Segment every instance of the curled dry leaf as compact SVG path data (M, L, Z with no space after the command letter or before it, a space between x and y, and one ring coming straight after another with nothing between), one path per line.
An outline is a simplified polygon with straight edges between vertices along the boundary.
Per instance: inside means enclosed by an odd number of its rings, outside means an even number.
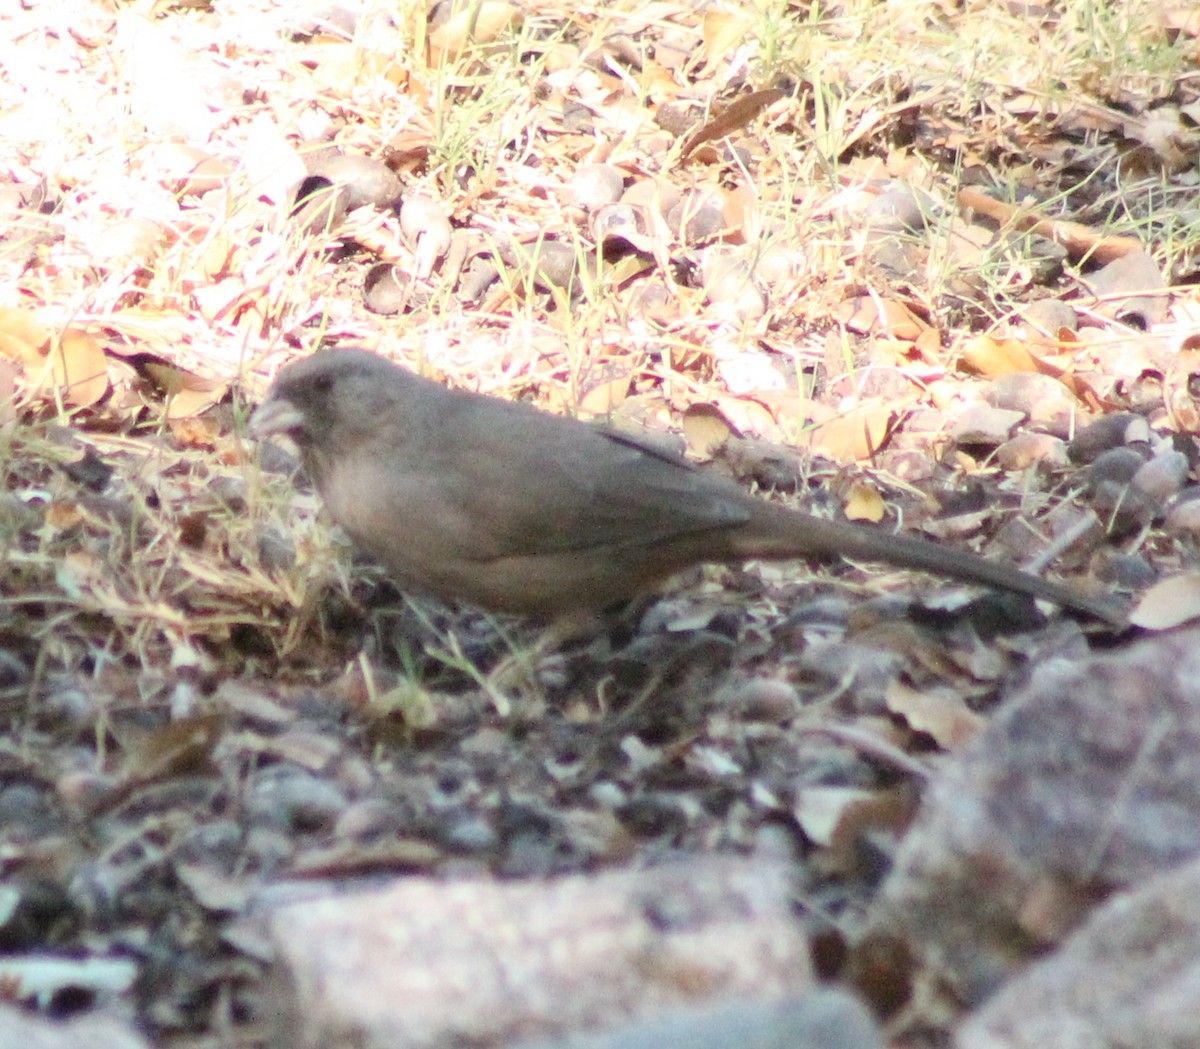
M383 315L390 315L402 312L408 303L411 289L411 277L392 263L384 262L373 266L365 276L363 287L363 302L370 311Z
M167 398L165 417L169 420L185 419L206 410L223 399L229 384L203 378L169 364L153 362L145 365L145 372L163 391Z
M1018 230L1029 230L1065 246L1073 259L1079 259L1086 255L1101 262L1106 263L1143 247L1141 241L1134 237L1106 235L1079 223L1064 220L1044 219L1023 207L998 200L976 187L964 187L958 193L958 203L961 208L973 210L1003 225L1009 225Z
M707 68L726 60L741 42L743 38L755 25L754 20L742 11L734 11L714 5L706 10L703 23L704 58Z
M893 338L910 341L918 339L930 326L918 317L903 303L897 300L881 298L877 296L861 296L851 301L853 306L845 323L851 331L864 334L874 333L887 335Z
M1129 618L1132 625L1151 630L1166 630L1190 621L1200 618L1200 574L1189 573L1164 580L1152 587L1143 594Z
M160 182L181 197L195 197L226 185L233 173L233 167L202 149L182 143L162 143L151 151L153 158L160 170Z
M846 519L853 521L869 521L876 524L882 521L886 513L886 506L882 497L874 487L862 482L855 482L851 486L843 508Z
M769 88L739 97L717 115L688 137L681 150L681 155L687 158L702 144L724 137L745 126L768 107L785 96L785 92L777 88Z
M986 724L986 719L968 708L957 691L952 689L917 689L909 687L898 680L892 680L887 687L886 703L889 710L906 721L914 731L927 733L942 749L950 751L961 748L978 734Z
M1039 370L1037 362L1024 342L1015 338L995 339L985 334L968 339L960 348L960 360L972 369L987 378L996 378L1003 375L1021 372L1035 372Z
M631 387L631 375L629 371L619 367L604 370L606 374L594 381L587 384L578 400L578 409L586 415L599 418L607 417L618 408L628 395Z
M0 308L0 354L12 361L36 365L45 355L50 343L51 333L30 311L17 308Z
M416 195L404 201L400 213L401 230L415 249L414 274L418 279L425 279L432 273L437 261L449 251L453 235L453 230L444 207L437 201L427 196Z
M444 61L456 59L470 43L485 44L494 41L511 26L518 25L523 17L517 7L501 0L484 0L484 3L468 5L453 14L430 32L428 39L430 66L439 65Z
M739 436L733 425L714 404L696 403L688 406L682 417L682 430L689 452L701 458L709 459L732 437Z
M22 365L27 385L34 390L54 389L65 404L75 407L87 407L99 401L107 392L109 384L106 355L96 339L80 329L68 328L54 344L50 332L28 311L17 309L0 310L0 355Z
M166 776L179 775L206 767L224 725L224 717L219 714L204 714L177 720L151 730L128 744L125 755L124 775L133 782L144 783Z
M873 401L854 406L840 412L814 401L792 395L790 390L787 399L776 401L776 410L781 422L785 415L792 415L795 423L804 427L794 441L797 446L828 457L841 464L847 464L872 457L883 447L899 417L896 398L888 403ZM760 399L772 402L772 398L760 394Z
M796 801L794 814L801 829L809 840L820 846L831 847L842 820L853 806L873 799L877 792L863 788L831 786L804 787Z

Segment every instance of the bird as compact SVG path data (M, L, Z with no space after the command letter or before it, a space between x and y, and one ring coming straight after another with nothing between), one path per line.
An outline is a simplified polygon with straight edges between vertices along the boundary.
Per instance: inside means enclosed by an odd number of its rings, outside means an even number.
M845 558L884 563L1039 598L1119 627L1124 613L1112 598L1092 595L971 552L877 527L816 517L750 493L738 483L621 430L546 412L529 404L445 386L366 349L346 347L318 351L281 369L248 424L253 438L287 435L297 446L303 466L331 515L360 549L381 562L402 590L557 625L583 623L654 589L671 576L696 564L795 559L824 562Z

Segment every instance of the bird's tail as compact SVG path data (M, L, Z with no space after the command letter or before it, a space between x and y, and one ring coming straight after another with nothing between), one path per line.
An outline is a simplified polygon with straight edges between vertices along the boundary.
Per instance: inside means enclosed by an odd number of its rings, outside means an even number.
M952 546L867 526L812 517L772 503L759 503L752 519L734 540L744 539L735 553L739 557L767 559L809 558L828 560L843 558L880 562L1007 590L1054 602L1062 607L1083 612L1116 626L1126 626L1127 613L1122 603L1115 598L1094 596L1029 573L1007 563L990 560Z

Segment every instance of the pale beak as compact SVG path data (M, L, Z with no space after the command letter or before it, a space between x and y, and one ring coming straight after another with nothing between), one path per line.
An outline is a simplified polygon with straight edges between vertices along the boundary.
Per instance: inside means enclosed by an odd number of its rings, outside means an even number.
M303 427L305 420L304 414L287 400L269 398L255 410L248 423L248 432L252 437L261 438L277 434L288 434L296 432Z

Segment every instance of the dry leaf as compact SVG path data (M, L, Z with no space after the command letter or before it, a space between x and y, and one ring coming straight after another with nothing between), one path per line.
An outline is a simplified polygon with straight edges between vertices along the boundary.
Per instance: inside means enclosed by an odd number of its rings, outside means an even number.
M108 392L109 382L106 356L98 341L91 335L79 329L69 328L61 336L58 346L51 350L49 360L54 382L64 401L77 407L88 407L98 402Z
M904 303L891 299L886 299L876 296L861 296L854 302L855 308L846 323L848 330L861 334L876 333L907 341L916 340L929 328L928 324L912 313Z
M886 504L876 488L861 482L855 482L851 487L843 509L846 519L854 521L869 521L876 524L882 521L886 513Z
M1153 586L1143 594L1129 618L1130 624L1151 630L1163 630L1172 628L1200 617L1200 574L1190 573L1169 578Z
M894 679L887 686L886 705L891 712L903 718L913 731L928 733L939 746L948 751L959 749L977 735L987 723L985 718L967 708L958 692L948 688L914 689Z
M998 340L986 335L971 337L964 343L959 352L959 360L986 378L996 378L1000 376L1020 372L1035 372L1040 370L1038 364L1025 343L1014 338Z
M795 806L794 814L801 829L809 840L818 845L829 848L832 844L839 825L847 811L855 804L872 799L877 792L862 788L822 786L804 788L800 791Z
M415 250L413 276L420 280L428 278L439 260L449 251L453 232L446 209L440 202L426 195L415 195L404 201L400 211L400 221L401 231Z
M152 362L145 365L145 371L163 391L167 399L165 416L169 420L180 420L202 412L220 401L228 389L229 384L203 378L167 363Z
M848 464L873 457L883 446L899 416L891 404L873 402L841 412L800 433L795 441L796 445L826 456L841 464Z
M37 391L52 384L64 403L76 407L88 407L101 399L108 389L107 357L97 340L85 331L75 328L66 329L53 347L51 333L28 311L17 309L2 309L0 313L0 355L22 365L27 385Z
M744 396L763 391L786 389L786 380L769 355L757 350L747 350L717 362L716 371L730 393L736 396Z
M711 458L731 437L738 436L737 431L726 417L715 405L700 403L690 405L685 411L682 420L682 429L689 453L703 459Z
M714 118L707 122L689 136L681 148L681 156L685 158L694 152L700 145L726 136L746 125L768 107L785 96L785 91L775 88L758 91L740 97L726 107Z
M41 362L50 343L52 333L28 310L16 308L0 308L0 354L10 360L30 364L37 364Z
M753 20L743 14L727 10L714 5L705 12L703 25L704 57L706 67L711 68L715 63L725 60L737 47L754 24Z
M615 368L610 375L587 386L578 401L578 409L583 415L598 418L606 418L621 405L629 393L631 382L630 372Z
M164 417L169 421L185 419L204 412L222 400L229 388L229 383L206 383L206 388L184 390L169 399Z
M446 60L456 59L469 44L489 43L497 39L510 25L519 24L522 15L518 8L501 0L485 0L481 4L467 6L430 32L428 40L430 65L437 65Z
M140 783L166 776L183 774L206 766L224 725L224 717L219 714L207 714L178 720L148 732L139 738L127 749L124 764L127 776Z
M997 200L976 187L965 187L958 192L959 207L971 209L1000 223L1024 231L1030 231L1065 246L1073 259L1081 259L1085 254L1105 264L1128 253L1144 249L1142 243L1134 237L1104 235L1078 223L1063 220L1041 219L1022 207Z
M44 518L45 526L54 531L61 532L74 527L83 520L83 513L78 503L73 500L56 499L47 506Z
M223 429L222 423L218 419L210 418L190 418L171 421L170 426L172 435L182 446L194 448L213 449Z

